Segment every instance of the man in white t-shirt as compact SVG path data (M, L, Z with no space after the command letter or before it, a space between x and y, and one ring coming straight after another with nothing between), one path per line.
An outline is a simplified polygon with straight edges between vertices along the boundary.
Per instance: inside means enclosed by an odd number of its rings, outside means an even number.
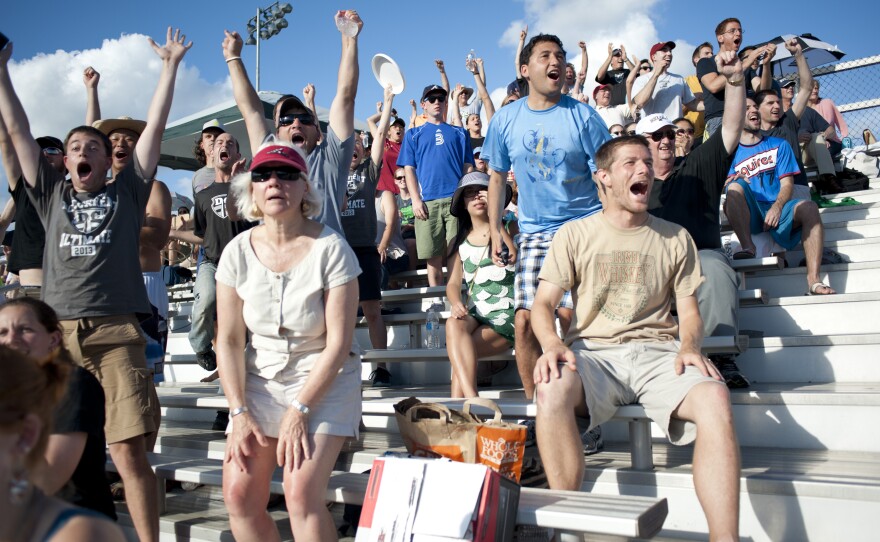
M651 49L650 59L654 67L649 76L641 76L635 81L632 91L634 104L641 108L643 117L653 114L660 113L671 119L682 117L682 106L686 106L690 110L702 110L702 101L696 98L682 76L668 71L672 58L672 51L675 47L675 43L671 41L656 43Z
M596 104L594 108L609 128L616 124L623 126L633 121L632 114L628 105L624 104L616 105L611 105L612 86L607 84L599 84L593 91L593 99Z

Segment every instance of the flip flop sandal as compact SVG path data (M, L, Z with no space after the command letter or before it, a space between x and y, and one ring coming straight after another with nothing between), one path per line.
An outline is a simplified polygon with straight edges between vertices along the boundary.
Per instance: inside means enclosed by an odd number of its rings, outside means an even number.
M735 260L753 259L757 256L754 250L741 250L733 254L732 259Z
M816 282L811 285L806 295L814 295L818 296L825 295L832 295L835 293L832 288L828 285L820 281L821 282ZM827 288L828 290L832 290L832 292L824 294L822 293L817 293L818 288Z

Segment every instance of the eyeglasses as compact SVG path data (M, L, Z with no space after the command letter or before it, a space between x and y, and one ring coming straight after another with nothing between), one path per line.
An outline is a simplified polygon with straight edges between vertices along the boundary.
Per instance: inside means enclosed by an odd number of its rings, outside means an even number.
M433 103L437 102L442 104L446 102L446 96L440 95L430 95L425 98L425 102L426 101L433 104Z
M652 66L648 65L643 65L639 67L640 72L641 71L652 71Z
M634 130L630 130L625 132L627 133L625 134L632 136L636 135L636 131Z
M62 150L59 149L54 147L49 147L42 149L43 154L49 155L53 155L55 156L63 154Z
M280 180L285 181L294 181L299 179L301 174L301 170L287 168L283 169L271 169L255 170L251 172L251 180L254 182L264 182L270 180L273 174Z
M739 33L741 36L745 34L744 33L743 29L739 28L733 28L722 33L732 35Z
M314 116L310 113L298 113L294 114L288 114L283 116L278 119L278 126L288 126L293 124L295 120L299 120L300 123L304 125L313 125L315 121Z
M694 129L681 129L681 128L676 130L676 134L679 135L683 135L687 134L690 135L694 135L695 131Z
M674 140L676 132L670 129L671 130L666 130L652 133L650 136L653 141L658 142L662 141L665 137L667 139Z
M396 175L395 180L405 180L405 176L397 176Z

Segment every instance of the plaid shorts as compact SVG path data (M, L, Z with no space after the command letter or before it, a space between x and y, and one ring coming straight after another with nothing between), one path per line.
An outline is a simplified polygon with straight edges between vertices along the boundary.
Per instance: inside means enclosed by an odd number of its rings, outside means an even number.
M515 311L520 309L531 310L534 300L539 281L538 277L551 244L554 233L541 232L532 234L521 233L517 235L515 240L518 252L516 264L515 287ZM573 309L571 293L566 291L558 307Z

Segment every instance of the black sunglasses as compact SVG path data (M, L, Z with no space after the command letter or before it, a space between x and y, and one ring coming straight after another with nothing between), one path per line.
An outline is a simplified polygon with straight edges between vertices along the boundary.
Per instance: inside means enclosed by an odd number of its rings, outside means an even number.
M682 129L680 128L676 130L677 135L683 135L686 133L689 135L694 135L695 131L694 129Z
M652 66L648 65L643 65L638 68L642 71L652 71Z
M627 133L626 134L631 136L636 135L636 131L634 130L630 130L625 132Z
M291 181L298 180L300 177L301 171L296 169L288 169L290 168L280 169L271 168L269 169L255 170L251 172L251 180L254 182L264 182L269 180L274 173L280 181Z
M313 125L315 120L314 116L310 113L299 113L297 114L288 114L280 117L278 121L278 126L285 126L292 125L295 120L299 120L301 124L306 125Z
M425 98L425 102L426 101L430 103L436 103L434 102L444 103L446 100L446 96L440 95L430 95Z
M674 130L665 130L652 133L650 136L653 141L658 142L662 141L663 138L667 138L674 141L676 135Z
M405 180L405 176L398 176L394 178L396 179L394 180Z

